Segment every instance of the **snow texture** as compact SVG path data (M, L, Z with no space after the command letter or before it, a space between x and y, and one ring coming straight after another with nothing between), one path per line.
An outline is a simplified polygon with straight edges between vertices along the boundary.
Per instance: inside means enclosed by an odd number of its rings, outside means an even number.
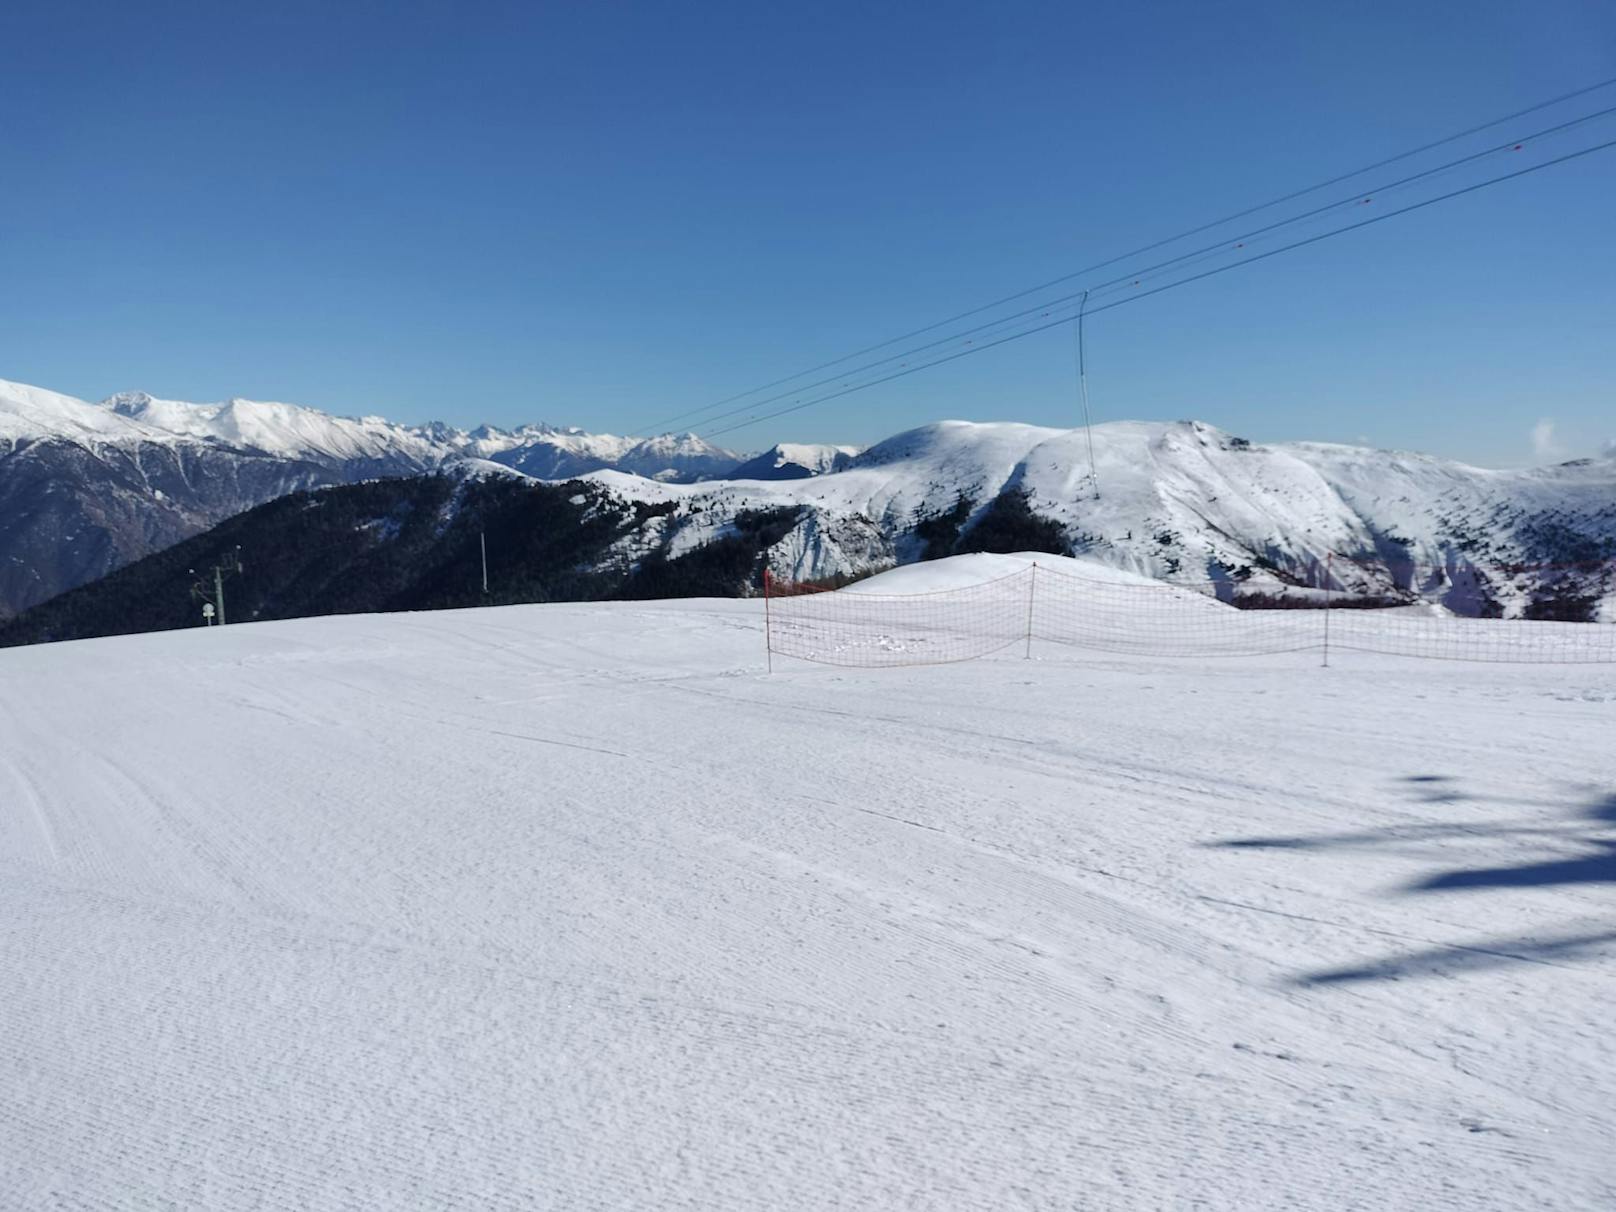
M1616 1060L1609 1009L1616 968L1616 699L1607 669L1441 666L1355 656L1326 671L1284 656L1212 665L1043 651L944 668L842 672L799 666L763 675L762 602L691 601L337 617L65 644L0 652L0 1205L15 1207L355 1208L1600 1208L1616 1202Z

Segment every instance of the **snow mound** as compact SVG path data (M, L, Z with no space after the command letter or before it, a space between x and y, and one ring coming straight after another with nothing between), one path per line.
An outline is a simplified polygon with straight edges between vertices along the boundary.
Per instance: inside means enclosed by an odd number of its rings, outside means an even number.
M1011 554L974 553L897 567L846 587L844 592L889 595L922 594L969 588L1023 572L1036 563L1039 568L1076 579L1110 585L1142 586L1161 589L1161 582L1145 576L1094 561L1045 553L1028 552Z

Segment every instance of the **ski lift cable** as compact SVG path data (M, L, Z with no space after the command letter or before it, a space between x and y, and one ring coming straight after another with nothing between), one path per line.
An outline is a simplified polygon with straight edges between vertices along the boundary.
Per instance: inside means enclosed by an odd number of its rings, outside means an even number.
M1442 147L1508 122L1616 85L1614 76L1560 95L1352 170L1197 226L957 314L700 407L674 415L647 427L654 429L685 420L910 339L1061 284L1249 216Z
M1489 157L1515 153L1535 142L1596 120L1616 115L1616 105L1523 135L1411 175L1354 193L1308 211L1218 241L1102 282L1088 289L1090 297L1134 289L1168 271L1244 248L1279 230L1339 210L1369 204L1374 199ZM1085 292L1074 292L1041 301L1017 312L948 335L831 376L710 416L705 423L711 425L805 392L812 391L970 337L966 344L975 344L991 330L1070 303Z
M1616 140L1609 140L1504 174L1473 183L1451 191L1314 235L1136 293L1086 311L1090 316L1122 306L1235 269L1494 186L1616 147ZM764 421L789 414L1014 341L1073 321L1073 316L1065 315L937 358L914 367L910 367L794 405L708 432L705 437L711 438Z

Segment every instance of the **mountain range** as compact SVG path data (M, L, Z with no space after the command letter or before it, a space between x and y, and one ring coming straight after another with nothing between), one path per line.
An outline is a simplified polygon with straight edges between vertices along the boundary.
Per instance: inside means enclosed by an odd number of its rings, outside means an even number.
M689 481L730 472L747 458L687 434L635 439L540 424L507 430L486 426L467 431L440 424L401 426L377 417L341 418L298 405L237 399L200 405L125 392L95 404L36 387L0 380L0 617L16 612L201 531L243 510L293 491L387 476L416 475L470 460L487 460L538 478L561 479L608 467L654 480Z
M828 580L989 544L1069 551L1160 579L1207 585L1235 600L1306 604L1324 588L1362 602L1428 600L1464 614L1543 614L1616 620L1616 456L1524 470L1490 470L1414 453L1307 442L1256 444L1201 422L1112 422L1085 432L1007 423L941 422L907 431L869 448L787 444L747 457L688 434L639 439L536 424L512 430L395 425L379 418L345 419L292 405L244 401L199 406L130 393L94 404L35 388L0 382L0 609L22 610L286 494L378 478L431 476L450 481L580 481L586 498L617 519L590 550L571 553L605 580L592 581L585 596L633 591L626 577L643 565L698 592L744 592L765 564L783 578ZM724 575L711 583L666 572L688 556L742 538L752 547L753 565L707 560ZM385 490L365 541L390 542ZM554 570L527 569L517 580L537 585ZM1570 566L1545 575L1538 565Z

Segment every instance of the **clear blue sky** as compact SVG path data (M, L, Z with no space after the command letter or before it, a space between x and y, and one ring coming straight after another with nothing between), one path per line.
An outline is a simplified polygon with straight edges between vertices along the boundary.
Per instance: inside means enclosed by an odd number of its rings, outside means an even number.
M199 400L238 395L457 424L538 420L628 431L1230 211L1616 73L1616 10L1607 1L1276 3L367 4L7 3L0 7L5 67L0 123L0 375L96 399L120 389ZM1534 448L1563 457L1594 453L1616 430L1616 155L1610 152L1097 317L1089 324L1091 384L1098 419L1198 417L1255 439L1362 440L1499 464L1533 462ZM783 439L863 442L942 416L1067 424L1075 414L1070 334L1057 330L725 438L748 448Z

